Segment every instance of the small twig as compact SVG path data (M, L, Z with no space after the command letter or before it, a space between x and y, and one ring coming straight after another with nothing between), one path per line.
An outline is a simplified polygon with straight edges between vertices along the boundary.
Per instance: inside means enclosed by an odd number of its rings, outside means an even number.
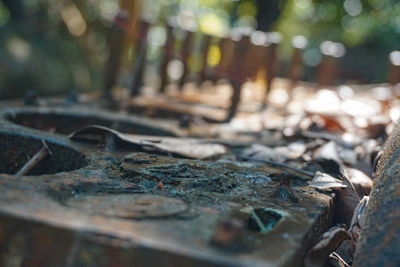
M342 175L343 179L348 183L349 183L351 189L355 195L359 203L361 200L353 184L348 177L347 172L346 175Z
M47 144L43 139L42 142L43 145L41 149L27 162L24 165L16 174L17 175L26 175L36 166L48 155L50 155L52 154Z
M255 161L265 163L274 167L279 167L291 170L302 174L312 178L315 176L315 173L307 171L302 170L291 166L286 164L268 160L263 160L255 158L244 156L236 155L237 158L247 160Z
M253 209L250 214L250 215L255 221L257 225L260 229L261 234L262 233L264 233L268 232L268 230L265 226L265 225L259 217L254 211Z
M301 130L300 135L306 138L317 139L323 139L329 141L333 141L343 146L348 148L352 148L356 146L356 144L353 144L345 141L341 138L335 135L327 133L322 132L302 131Z
M336 258L341 265L345 267L350 267L350 266L344 259L340 257L340 255L335 252L332 252L333 256L336 257Z

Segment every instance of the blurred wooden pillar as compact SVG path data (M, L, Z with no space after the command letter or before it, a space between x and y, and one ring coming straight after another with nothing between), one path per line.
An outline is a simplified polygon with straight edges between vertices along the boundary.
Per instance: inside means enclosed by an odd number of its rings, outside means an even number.
M133 31L137 26L140 16L141 18L142 4L142 0L119 0L120 4L120 9L128 11L130 15L129 17L128 24L129 29Z
M231 104L229 108L227 116L226 121L230 121L234 117L237 112L238 105L239 105L242 88L242 86L246 79L249 75L249 70L247 64L245 64L249 50L250 44L250 40L249 36L242 33L237 33L233 32L233 36L232 37L235 42L234 45L234 51L230 66L228 70L228 74L229 80L232 85L233 89L231 100Z
M121 66L127 58L123 57L132 42L131 32L133 32L134 26L140 14L141 6L141 0L120 0L120 10L113 22L113 24L109 31L108 35L109 55L106 63L104 77L104 89L106 97L110 97L112 88L114 87L117 82Z
M259 31L255 31L251 33L250 38L250 46L246 63L249 69L249 77L253 80L255 80L260 70L265 69L265 62L266 52L267 42L267 34L264 32Z
M292 41L292 45L294 49L294 50L288 72L288 77L290 80L292 84L293 87L301 77L301 76L303 72L302 55L303 50L306 48L308 40L303 36L295 36Z
M346 50L343 44L330 41L323 41L320 46L321 53L323 54L323 58L317 70L317 83L321 85L333 85L339 76L339 72L340 70L338 64L338 59L344 56Z
M147 47L147 37L148 31L151 25L148 21L142 19L139 24L138 37L138 47L137 52L135 56L135 62L133 70L131 85L130 90L130 95L135 96L139 94L143 81L143 77L146 57Z
M182 90L185 82L186 77L188 73L188 60L190 55L194 37L195 29L187 29L189 30L185 30L185 35L186 35L182 44L180 58L182 62L183 66L182 76L181 77L179 81L179 89Z
M224 79L228 78L229 79L228 75L229 75L228 71L232 63L235 51L235 41L233 40L229 37L222 37L219 42L219 48L221 53L221 57L220 61L216 67L214 79L214 82L216 82L220 79L224 78Z
M166 28L166 39L165 43L163 47L163 53L161 61L161 67L160 71L161 81L160 85L159 92L164 92L168 82L168 74L167 72L168 64L171 60L173 56L174 50L173 52L174 46L174 36L173 34L175 26L170 22L168 22Z
M136 50L138 49L137 34L138 36L137 29L139 28L139 24L141 16L142 8L142 0L119 0L120 9L125 10L129 13L129 17L125 29L129 34L124 38L122 50L123 50L122 54L127 54L128 50L134 44ZM129 57L123 57L123 64L130 67L131 62L129 62Z
M266 104L268 95L270 91L272 88L272 82L276 75L276 74L278 67L277 53L277 49L278 43L279 45L282 40L282 36L280 33L276 32L268 32L267 35L269 46L267 46L266 61L266 73L267 79L266 92L265 97L264 104Z
M123 52L123 43L126 36L126 32L124 28L128 22L129 14L126 10L121 10L114 19L113 24L109 31L108 38L109 50L109 54L108 59L106 63L104 77L104 89L106 97L111 97L111 90L116 83L118 78L121 63L121 59Z
M395 85L399 83L400 81L400 51L392 51L389 55L389 64L388 81L390 84Z
M208 61L207 63L208 57L209 49L212 38L213 37L207 34L203 34L202 51L202 65L200 75L200 84L207 79Z
M338 74L338 70L336 62L336 60L330 56L324 55L322 60L317 70L318 74L317 75L317 84L325 86L332 85L336 79L336 78Z

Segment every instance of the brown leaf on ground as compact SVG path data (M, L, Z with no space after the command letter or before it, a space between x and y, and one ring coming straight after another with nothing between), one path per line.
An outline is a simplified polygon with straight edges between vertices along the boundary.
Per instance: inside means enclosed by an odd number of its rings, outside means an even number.
M173 154L189 158L202 159L226 153L226 147L220 144L208 143L206 141L197 139L167 137L155 136L150 136L127 134L122 133L107 127L96 125L89 125L71 134L69 138L73 140L91 140L99 141L106 134L111 134L123 142L138 146L140 148L145 151L154 151L166 154Z
M343 228L333 227L322 235L322 240L317 243L307 254L304 264L305 267L315 267L328 266L328 262L330 254L335 251L336 248L345 240L351 238L348 232Z
M361 199L363 195L364 196L369 195L370 192L373 185L373 182L371 178L361 171L353 168L346 168L345 170L348 178L353 185L358 194Z
M336 212L336 218L338 222L345 223L347 227L350 226L352 217L353 216L353 212L357 205L358 205L359 201L358 195L353 190L349 185L348 187L337 190L337 197L335 198Z
M339 160L320 158L314 161L328 174L326 175L331 175L331 178L326 177L320 177L316 176L315 178L317 178L321 180L322 184L326 184L327 189L331 188L336 190L336 196L335 200L336 210L336 219L340 222L345 223L347 227L350 226L351 219L355 208L360 200L356 190L352 183L347 177L344 164ZM336 186L340 184L343 186Z

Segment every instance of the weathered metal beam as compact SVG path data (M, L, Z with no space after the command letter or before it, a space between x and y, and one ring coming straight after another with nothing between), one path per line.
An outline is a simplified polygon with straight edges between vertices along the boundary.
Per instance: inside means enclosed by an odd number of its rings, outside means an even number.
M365 220L362 226L360 237L357 247L353 266L400 266L400 206L400 126L398 123L394 130L386 142L383 152L378 163L374 182L369 201Z
M78 127L92 123L107 125L120 120L121 130L128 131L128 122L133 123L131 128L135 133L167 135L156 128L150 127L143 120L97 110L75 109L45 109L41 108L0 110L0 244L0 266L6 266L11 262L17 262L24 266L107 266L112 265L131 266L133 261L137 266L157 265L178 266L184 265L205 266L294 266L301 262L307 250L332 222L332 196L324 194L306 186L295 177L291 177L291 188L298 198L298 202L275 197L274 193L283 183L270 176L272 169L263 167L246 168L231 164L171 157L152 152L126 154L127 145L114 147L118 151L104 152L101 146L81 141L70 141L67 136L71 126ZM42 138L46 140L53 154L44 160L31 176L10 175L27 161L26 152L35 153L40 147ZM9 114L14 114L20 121L10 122ZM56 129L56 134L45 131L52 128ZM144 143L152 138L143 136ZM95 141L90 134L87 140Z

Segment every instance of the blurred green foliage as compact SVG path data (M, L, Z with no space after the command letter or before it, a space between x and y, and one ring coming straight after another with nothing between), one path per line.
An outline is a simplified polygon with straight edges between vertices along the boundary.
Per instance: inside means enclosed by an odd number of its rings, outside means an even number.
M364 82L382 82L386 80L389 53L400 48L400 1L394 0L289 0L286 5L279 20L277 29L285 34L285 42L282 51L282 55L287 61L290 56L290 41L293 36L301 34L309 38L308 52L316 49L323 40L330 40L344 43L347 48L347 53L341 60L344 75L342 79L355 79Z
M3 0L0 4L0 97L5 98L21 96L28 90L34 90L41 94L57 94L75 90L85 91L100 88L101 84L101 75L104 62L107 56L106 33L108 23L107 12L101 14L101 0L95 4L90 1L66 1L44 0L15 0L7 1ZM84 32L72 34L64 20L71 19L70 25L74 24L74 12L67 17L67 10L78 10L84 22Z

